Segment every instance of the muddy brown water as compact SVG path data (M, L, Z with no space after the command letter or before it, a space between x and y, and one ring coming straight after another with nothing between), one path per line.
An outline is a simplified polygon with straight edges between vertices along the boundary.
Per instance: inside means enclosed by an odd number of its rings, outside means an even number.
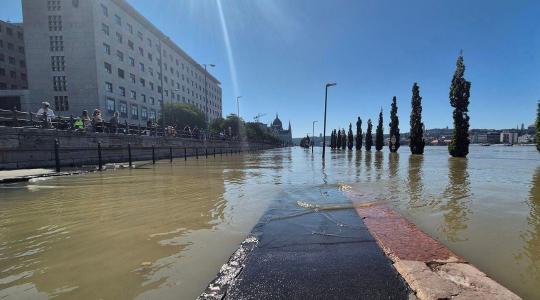
M51 178L25 183L0 186L0 299L135 299L193 299L199 294L270 206L281 205L292 207L298 201L320 204L341 203L346 200L339 191L341 185L349 185L368 201L386 201L422 229L474 264L495 279L527 299L540 299L540 156L533 147L474 147L468 159L451 159L445 147L428 147L424 156L410 156L407 147L402 147L399 154L337 151L328 153L326 164L322 167L319 148L314 153L300 148L270 150L262 153L204 159L175 160L172 165L165 161L131 170L125 169L76 176ZM296 207L293 214L306 208Z

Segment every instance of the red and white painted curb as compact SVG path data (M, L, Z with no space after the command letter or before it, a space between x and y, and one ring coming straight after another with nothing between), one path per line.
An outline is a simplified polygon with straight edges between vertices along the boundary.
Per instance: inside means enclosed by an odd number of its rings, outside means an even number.
M347 189L343 192L350 198L358 214L363 220L372 235L388 257L392 260L394 266L415 293L419 299L499 299L504 300L521 298L486 275L464 259L451 251L445 246L417 228L417 227L387 205L381 204L365 205L365 201L351 189Z

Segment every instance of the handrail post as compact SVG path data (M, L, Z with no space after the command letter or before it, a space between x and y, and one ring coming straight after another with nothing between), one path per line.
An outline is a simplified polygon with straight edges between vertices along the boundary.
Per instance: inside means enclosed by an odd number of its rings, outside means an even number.
M102 150L101 141L98 141L98 170L101 171L103 170L102 155Z
M156 163L155 154L155 145L152 145L152 163L154 164Z
M129 167L132 168L132 158L131 145L132 144L128 143L128 155Z
M55 162L56 172L59 173L60 171L60 166L59 149L59 140L57 139L55 139L54 149L55 151Z
M184 149L184 160L187 161L187 150L185 146Z
M216 155L216 149L214 146L213 151L213 156L215 159Z
M173 161L173 151L171 146L170 149L170 154L169 152L170 156L170 163L174 162Z
M209 149L205 148L205 157L207 160L208 156L208 150Z
M195 148L196 152L196 159L199 159L198 152L198 147Z

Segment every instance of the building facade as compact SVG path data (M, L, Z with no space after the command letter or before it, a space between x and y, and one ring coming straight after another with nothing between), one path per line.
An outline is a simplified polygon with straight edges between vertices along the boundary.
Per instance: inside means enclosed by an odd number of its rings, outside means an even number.
M282 123L277 114L276 113L276 117L272 123L270 127L271 131L278 136L285 145L293 145L292 135L292 131L290 121L289 123L287 131L283 129Z
M25 52L24 37L22 24L15 23L11 23L0 21L0 90L23 90L28 88Z
M215 78L124 0L22 0L27 62L29 67L28 74L32 108L37 109L42 101L48 100L59 114L67 116L72 115L79 116L84 109L90 112L98 107L106 118L118 110L122 120L134 124L157 119L162 103L185 103L194 105L206 114L208 121L222 116L222 94L220 82Z

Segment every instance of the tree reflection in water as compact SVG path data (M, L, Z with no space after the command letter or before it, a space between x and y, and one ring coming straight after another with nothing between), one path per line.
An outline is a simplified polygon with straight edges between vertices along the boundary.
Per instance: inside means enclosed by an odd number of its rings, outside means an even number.
M374 163L376 171L376 179L377 181L381 180L382 174L383 155L383 152L379 151L378 150L375 154L375 161Z
M389 194L388 199L392 202L396 202L400 200L399 177L398 178L399 162L399 153L395 153L389 152L388 156L389 184Z
M409 157L408 166L408 193L410 198L409 201L409 208L413 208L417 207L424 206L422 199L423 192L424 188L422 180L423 174L423 169L424 155L415 155L411 154Z
M372 152L370 151L365 151L365 162L366 174L366 178L368 182L371 182L371 174L372 156Z
M443 195L445 202L440 208L443 213L443 219L444 223L439 226L439 231L449 240L453 242L461 241L464 239L458 235L467 228L467 221L469 220L469 216L472 212L469 207L470 201L470 181L469 174L467 169L468 165L467 159L461 158L449 158L448 163L449 171L448 175L449 183Z
M529 274L532 274L534 278L529 278L536 282L540 281L540 167L538 167L532 178L529 199L529 203L530 211L527 220L529 226L527 233L522 235L525 242L524 249L524 254L529 258L530 262L528 265L529 270Z

